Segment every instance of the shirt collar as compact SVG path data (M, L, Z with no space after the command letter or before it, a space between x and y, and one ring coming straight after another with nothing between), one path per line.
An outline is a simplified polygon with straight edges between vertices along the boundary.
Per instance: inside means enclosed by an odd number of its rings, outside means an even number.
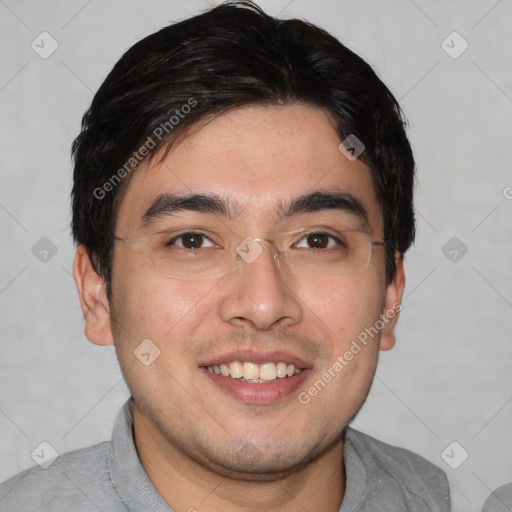
M346 483L343 501L339 512L353 512L360 508L365 496L369 491L368 469L355 449L353 442L354 432L351 428L347 427L344 434L343 455L346 478Z
M141 464L134 441L133 422L133 401L131 397L125 404L118 415L114 427L108 461L108 466L113 486L121 499L130 511L174 512L160 495L154 487Z

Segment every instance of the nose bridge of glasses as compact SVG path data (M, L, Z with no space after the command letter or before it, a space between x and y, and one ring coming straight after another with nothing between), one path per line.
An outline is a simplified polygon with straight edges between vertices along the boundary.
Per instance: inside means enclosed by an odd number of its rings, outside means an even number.
M235 256L237 260L242 260L248 263L252 263L261 256L264 251L264 246L266 245L270 251L273 258L276 258L282 254L274 241L268 239L248 236L243 240L235 245Z

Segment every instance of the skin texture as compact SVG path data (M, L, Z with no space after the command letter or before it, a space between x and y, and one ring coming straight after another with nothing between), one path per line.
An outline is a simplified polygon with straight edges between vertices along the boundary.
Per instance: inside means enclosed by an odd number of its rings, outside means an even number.
M294 511L312 510L339 511L345 488L342 431L361 406L369 390L380 351L393 347L397 314L306 406L297 401L298 392L306 390L346 351L360 332L375 324L381 314L400 303L404 286L402 259L397 256L396 278L386 287L384 248L375 248L369 267L357 276L329 278L292 276L275 264L268 250L252 264L237 264L234 271L221 278L185 282L156 273L143 248L116 241L113 258L112 305L107 302L103 280L95 273L84 246L78 246L74 271L86 322L85 333L91 342L102 345L114 344L125 379L134 397L135 436L141 462L157 490L177 512L191 509L228 512L257 510ZM141 228L141 217L157 196L163 193L215 192L240 205L236 218L221 218L224 225L246 236L270 238L277 228L283 230L303 224L319 225L329 212L305 213L279 227L274 216L279 205L310 191L338 190L354 195L367 209L371 240L383 240L383 221L368 167L358 159L350 161L338 149L340 141L326 112L304 105L277 107L254 106L237 109L216 118L172 148L163 162L157 159L135 171L120 205L115 232L120 237L140 238L170 222L166 218ZM261 353L279 349L307 361L308 374L297 390L280 400L267 404L245 403L222 390L200 367L206 360L240 349ZM144 366L132 353L142 340L150 338L161 354L150 366ZM212 216L187 211L178 217L189 222L212 222Z

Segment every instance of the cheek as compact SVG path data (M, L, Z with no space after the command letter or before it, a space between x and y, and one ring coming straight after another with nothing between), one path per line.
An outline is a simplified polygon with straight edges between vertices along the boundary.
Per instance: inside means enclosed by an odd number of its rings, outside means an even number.
M143 401L155 391L173 383L172 376L189 389L193 362L190 358L190 341L194 336L194 332L201 321L201 306L209 288L206 283L199 284L183 281L170 281L155 273L150 268L146 273L140 269L124 273L125 278L113 283L113 299L114 321L117 325L115 340L116 353L125 378L132 394ZM145 353L149 353L150 363L146 366L142 358Z
M360 332L374 324L381 314L385 299L385 291L373 274L368 273L367 275L328 281L318 281L317 286L310 286L297 292L297 296L308 310L313 312L320 326L324 326L334 339L334 343L341 345L354 339Z
M172 280L161 276L150 269L143 271L139 268L122 273L126 277L113 282L113 301L116 314L116 320L120 325L120 334L123 338L127 335L134 342L148 338L155 341L159 346L176 332L182 331L184 324L189 326L195 310L200 309L201 301L207 294L209 289L206 283L196 283Z
M302 399L310 400L310 404L317 411L326 432L330 432L333 427L342 428L358 411L370 388L377 364L380 335L371 330L381 315L385 293L376 276L369 273L365 276L358 276L352 279L345 278L336 282L324 282L306 292L302 290L305 304L310 311L309 318L316 323L317 330L326 332L331 355L329 360L324 360L318 368L314 379L303 392Z

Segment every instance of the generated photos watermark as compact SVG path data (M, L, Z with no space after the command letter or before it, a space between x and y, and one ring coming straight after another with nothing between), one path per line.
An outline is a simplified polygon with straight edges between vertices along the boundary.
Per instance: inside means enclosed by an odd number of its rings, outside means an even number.
M305 391L298 394L298 400L301 404L306 405L310 403L313 397L317 396L327 385L331 381L357 356L368 343L372 339L379 334L386 324L387 324L399 313L402 308L401 304L396 303L383 314L381 314L379 318L372 326L361 331L356 338L352 342L350 348L341 355L338 355L335 361L321 376L316 382Z
M187 102L174 110L172 115L164 122L155 128L138 150L133 152L131 157L100 187L95 188L93 192L94 197L99 200L104 199L108 192L112 192L122 179L139 165L144 160L163 138L173 130L197 105L197 100L193 98L189 98Z

